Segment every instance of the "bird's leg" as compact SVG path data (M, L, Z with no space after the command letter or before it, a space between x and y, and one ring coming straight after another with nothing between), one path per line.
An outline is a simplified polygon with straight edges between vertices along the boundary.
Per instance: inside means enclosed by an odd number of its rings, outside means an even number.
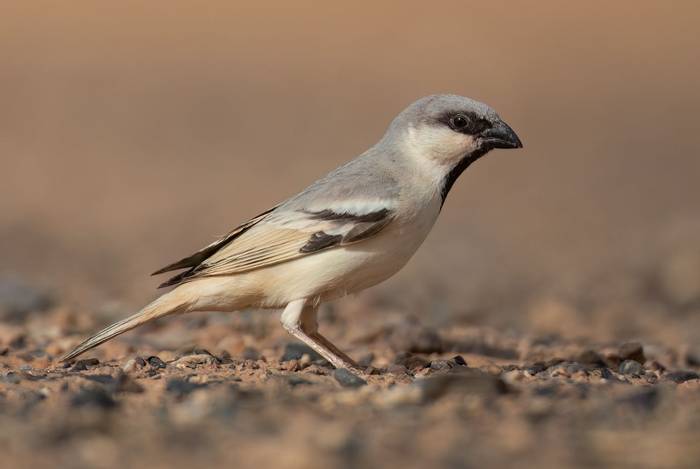
M290 302L283 312L280 319L283 326L289 333L306 344L328 361L336 368L345 368L356 374L362 373L359 366L349 357L341 351L327 339L319 333L316 318L317 307L307 304L307 299L301 299Z

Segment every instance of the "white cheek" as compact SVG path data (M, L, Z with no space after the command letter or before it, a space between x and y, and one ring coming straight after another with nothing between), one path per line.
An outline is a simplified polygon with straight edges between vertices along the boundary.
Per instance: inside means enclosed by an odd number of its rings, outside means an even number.
M404 142L404 148L406 152L415 158L426 159L431 160L433 164L452 166L466 154L471 152L477 147L473 137L453 131L446 127L440 127L424 125L420 127L409 127Z

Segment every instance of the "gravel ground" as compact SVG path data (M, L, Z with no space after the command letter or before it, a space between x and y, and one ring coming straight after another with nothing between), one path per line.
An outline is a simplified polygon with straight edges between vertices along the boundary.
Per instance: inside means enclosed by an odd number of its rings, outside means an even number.
M124 336L69 364L58 363L55 358L95 328L122 313L113 311L102 316L61 305L45 293L15 284L3 298L0 331L0 446L4 467L191 467L196 464L296 468L355 467L698 467L700 426L700 359L687 348L635 342L603 342L590 338L563 338L555 334L530 337L462 324L433 328L376 304L357 301L322 310L322 328L366 367L365 380L332 368L303 345L290 339L278 325L276 314L252 311L235 314L201 314L167 320Z

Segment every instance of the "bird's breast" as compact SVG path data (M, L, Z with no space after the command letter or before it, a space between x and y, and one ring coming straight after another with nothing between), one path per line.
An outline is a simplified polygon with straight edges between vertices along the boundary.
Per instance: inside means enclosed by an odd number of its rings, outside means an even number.
M294 299L305 298L315 298L327 300L353 293L375 285L394 275L406 264L428 235L440 211L440 201L439 196L425 203L399 210L394 220L385 228L374 236L356 243L319 252L252 273L261 289L261 306L279 307Z

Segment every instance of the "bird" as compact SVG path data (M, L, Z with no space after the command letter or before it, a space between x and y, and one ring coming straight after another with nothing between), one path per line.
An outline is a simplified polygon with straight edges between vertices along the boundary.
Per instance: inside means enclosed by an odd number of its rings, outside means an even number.
M247 221L195 253L156 271L152 275L180 271L159 286L173 288L136 313L97 332L60 359L67 361L135 327L168 315L198 311L236 311L248 308L281 309L280 322L286 331L318 353L336 368L344 368L355 374L364 373L359 365L319 332L317 313L320 304L372 287L397 273L409 260L431 231L456 180L473 163L494 149L517 149L523 146L515 131L488 105L460 95L443 94L424 97L409 105L395 117L379 142L357 157L317 180L298 194Z

